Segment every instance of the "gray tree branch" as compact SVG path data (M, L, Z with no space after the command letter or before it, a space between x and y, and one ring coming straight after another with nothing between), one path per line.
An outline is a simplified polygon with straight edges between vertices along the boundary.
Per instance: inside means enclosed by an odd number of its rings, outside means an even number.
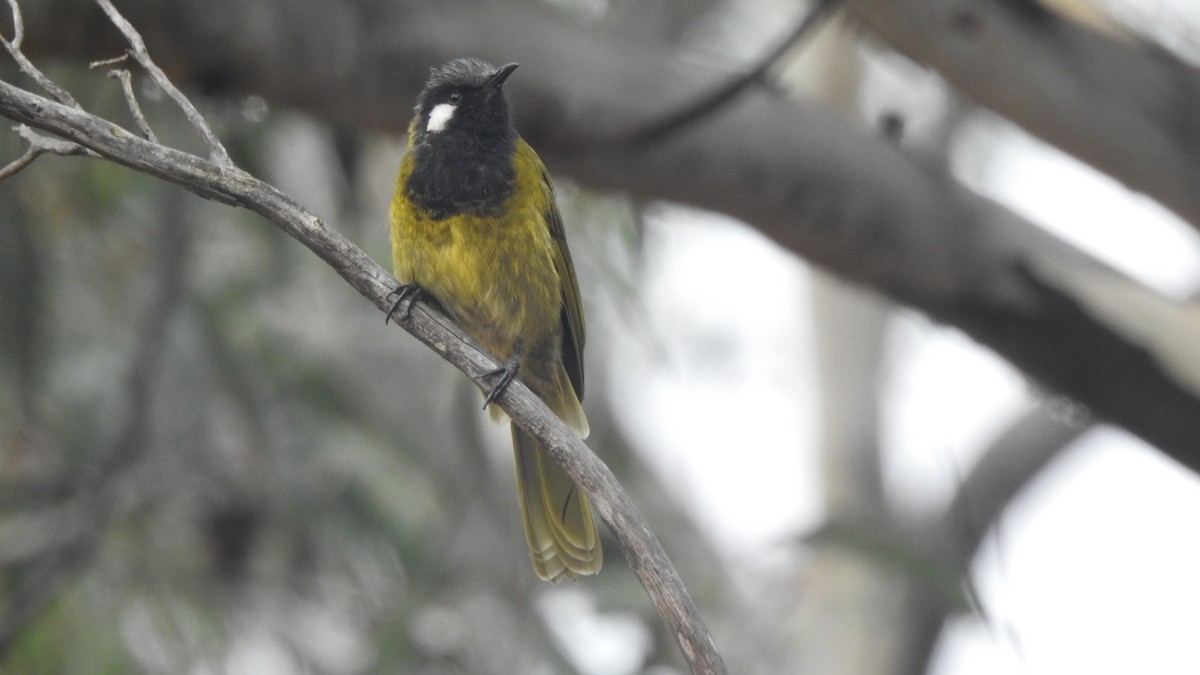
M913 525L897 522L894 516L884 515L880 522L894 521L882 529L906 532L904 538L923 560L935 561L939 568L951 571L945 578L961 580L964 597L943 593L930 593L930 581L914 574L907 577L899 595L902 601L899 613L905 620L896 627L904 635L897 641L904 646L904 659L895 672L917 674L927 672L940 634L947 619L964 609L963 602L974 604L983 621L991 621L986 605L981 607L971 579L970 565L988 533L996 527L1003 513L1035 476L1092 426L1091 421L1067 402L1052 400L1044 402L1014 422L987 449L966 475L951 501L940 513Z

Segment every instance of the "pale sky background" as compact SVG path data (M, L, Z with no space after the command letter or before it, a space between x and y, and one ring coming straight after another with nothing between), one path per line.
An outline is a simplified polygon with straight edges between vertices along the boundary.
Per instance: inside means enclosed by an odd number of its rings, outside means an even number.
M648 220L645 310L659 343L649 351L633 339L613 350L624 355L611 389L621 393L618 409L645 447L654 448L653 462L737 563L816 526L819 516L812 339L806 315L808 273L803 264L753 231L723 217L664 206ZM975 577L989 618L959 620L943 640L931 672L937 675L1200 673L1200 536L1200 479L1120 430L1103 427L1089 433L1047 470L1007 513L975 562ZM902 311L888 332L891 369L883 382L888 491L907 508L925 509L942 504L986 441L1029 403L1034 390L1012 367L957 332L935 326L911 311ZM1003 123L987 121L975 125L958 141L959 154L974 158L955 168L968 184L1165 294L1181 299L1200 286L1200 237L1154 203ZM938 93L917 73L885 74L913 96L877 94L890 104L938 111Z

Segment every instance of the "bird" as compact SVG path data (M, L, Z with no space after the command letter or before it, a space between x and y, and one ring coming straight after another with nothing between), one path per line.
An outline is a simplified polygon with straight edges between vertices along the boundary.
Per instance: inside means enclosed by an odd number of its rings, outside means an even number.
M583 410L585 323L579 287L551 180L543 162L512 125L504 84L518 64L495 67L477 58L459 58L433 69L417 100L389 212L391 244L395 273L400 282L394 312L404 298L415 291L441 308L470 336L503 365L490 374L499 378L483 402L495 419L504 414L492 403L514 378L523 383L583 439L588 435L588 422ZM556 582L597 573L603 564L601 543L589 499L535 438L510 421L521 515L534 571L541 579Z

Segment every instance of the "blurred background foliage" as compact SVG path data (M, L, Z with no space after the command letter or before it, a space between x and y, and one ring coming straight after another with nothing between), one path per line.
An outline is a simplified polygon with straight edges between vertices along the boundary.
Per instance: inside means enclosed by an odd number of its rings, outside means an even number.
M0 185L0 669L7 673L582 673L593 675L683 672L674 643L610 540L603 574L576 584L546 586L532 575L518 517L507 428L490 422L471 383L401 331L295 242L251 213L211 203L151 178L93 159L45 157ZM961 586L968 571L949 568L855 531L830 527L803 541L792 526L781 541L749 551L716 536L686 478L692 469L646 442L646 417L691 452L767 473L748 453L763 450L800 458L795 475L775 476L747 500L786 513L804 508L820 517L903 513L938 487L930 480L905 494L888 483L884 422L877 398L898 370L883 366L889 308L800 270L790 255L777 294L789 327L749 341L736 325L765 315L704 258L677 282L717 314L652 313L685 302L652 283L667 258L710 229L747 229L687 212L688 229L664 227L681 209L595 193L556 176L556 186L588 314L588 443L613 469L666 547L735 672L923 673L945 615L923 637L904 598L962 594L946 604L977 619ZM188 89L240 166L292 195L388 267L386 211L404 140L280 110L259 97L212 98ZM866 42L854 27L828 33L781 69L780 81L865 120L864 130L898 118L912 151L983 185L1007 126L954 97L935 76ZM717 73L750 61L807 7L787 0L724 1L544 0L595 30L661 41ZM707 427L645 404L652 375L705 396L760 378L770 383L780 413L793 435L758 437L753 417L729 437L696 439ZM38 63L90 111L128 126L130 117L116 83L79 63ZM178 110L138 77L141 105L165 145L202 151ZM1101 2L1131 24L1195 58L1195 25L1128 9L1136 3ZM16 134L2 133L0 158L24 151ZM719 415L748 414L729 398L711 397ZM909 315L897 341L931 328ZM7 60L0 59L0 79L27 84ZM959 478L958 458L937 455L942 468ZM975 432L975 452L1003 422ZM920 638L929 644L909 651L888 645ZM747 263L770 272L782 256ZM896 578L919 577L917 594Z

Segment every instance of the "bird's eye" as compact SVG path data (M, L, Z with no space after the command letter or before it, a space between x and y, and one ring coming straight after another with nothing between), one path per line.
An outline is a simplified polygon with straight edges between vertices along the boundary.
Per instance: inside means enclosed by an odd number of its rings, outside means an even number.
M460 102L462 98L462 92L454 91L449 94L448 99L450 103L456 104Z

